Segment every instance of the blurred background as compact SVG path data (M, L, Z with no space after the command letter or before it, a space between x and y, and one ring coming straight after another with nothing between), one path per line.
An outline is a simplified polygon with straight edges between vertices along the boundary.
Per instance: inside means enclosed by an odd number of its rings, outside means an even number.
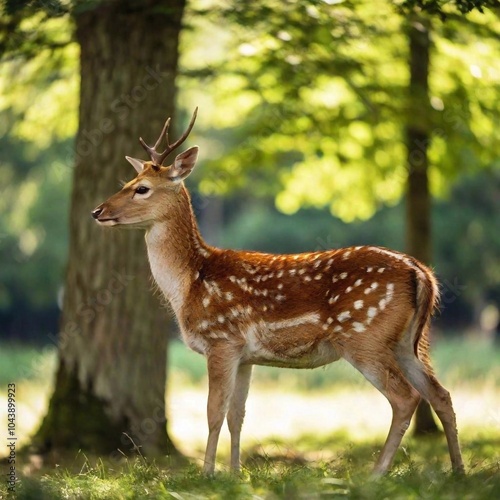
M498 401L500 274L500 19L494 10L429 14L417 20L401 5L413 2L271 1L252 4L197 0L185 6L176 79L176 114L179 131L197 105L200 115L189 141L200 146L199 166L188 181L203 237L216 246L288 253L366 244L379 245L409 252L408 176L425 164L431 202L427 260L441 281L442 304L434 322L433 337L438 370L449 384L466 386L466 392L458 396L459 416L474 421L472 393L480 386L486 421L498 429L498 416L490 412ZM3 28L22 15L22 30L15 35L4 30L0 42L0 348L2 382L29 381L25 426L27 434L35 429L45 410L56 363L56 346L64 292L69 240L69 221L79 107L79 45L74 36L75 22L68 2L41 2L39 11L18 11L4 1ZM174 436L186 444L194 424L189 418L202 412L193 394L203 395L204 362L172 339L169 379ZM257 373L263 391L271 383L294 391L331 388L332 379L341 387L365 388L360 378L345 366L303 373L265 369ZM412 46L408 26L428 36L427 50ZM117 191L119 181L132 179L133 171L124 160L115 177ZM123 133L134 147L138 138L128 134L125 123ZM389 422L387 408L380 418L382 428ZM153 105L136 101L143 114ZM168 336L176 340L177 331L173 325ZM338 429L349 424L349 419L339 422ZM259 437L258 427L248 433Z

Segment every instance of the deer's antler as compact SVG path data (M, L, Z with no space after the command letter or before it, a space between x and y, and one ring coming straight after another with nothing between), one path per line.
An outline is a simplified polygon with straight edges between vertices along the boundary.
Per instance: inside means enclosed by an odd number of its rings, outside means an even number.
M139 138L140 143L149 155L154 165L161 166L163 162L169 154L186 140L194 125L197 116L198 108L197 106L187 128L180 138L172 144L169 143L168 132L170 121L170 116L166 121L161 133L158 139L153 147L147 145L143 139ZM167 148L161 154L157 150L164 136L166 138Z

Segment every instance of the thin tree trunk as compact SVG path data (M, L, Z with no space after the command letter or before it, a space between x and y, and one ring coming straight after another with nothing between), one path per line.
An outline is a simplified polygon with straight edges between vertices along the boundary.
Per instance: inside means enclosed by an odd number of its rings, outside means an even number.
M429 130L429 105L428 82L430 55L430 39L429 35L430 23L416 16L411 21L408 29L409 47L410 82L409 87L409 106L406 131L406 140L408 156L408 181L406 201L407 233L407 252L424 263L430 264L432 259L431 236L431 199L429 191L428 168L428 148L431 140ZM429 403L422 401L417 408L415 424L415 434L420 435L438 431Z
M75 11L76 33L81 49L81 95L70 223L70 248L59 347L59 366L47 414L33 442L43 452L76 449L119 457L118 449L127 454L137 446L144 455L171 454L176 452L166 430L165 397L167 339L169 326L168 315L152 285L143 232L100 228L91 220L90 211L119 189L119 180L132 178L135 174L123 155L145 157L138 143L139 135L149 142L154 141L166 117L173 114L178 56L178 42L185 0L165 1L129 1L121 0L80 7Z

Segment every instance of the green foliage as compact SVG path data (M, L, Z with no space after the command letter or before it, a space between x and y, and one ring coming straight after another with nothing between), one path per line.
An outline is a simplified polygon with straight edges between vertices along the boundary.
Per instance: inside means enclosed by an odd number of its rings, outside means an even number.
M268 2L229 4L220 15L236 23L232 44L227 43L212 86L215 103L231 109L225 116L225 127L244 125L236 131L235 148L211 164L219 173L200 184L206 192L218 193L243 186L242 178L250 179L255 191L277 194L277 206L285 213L294 213L302 206L327 207L345 221L370 218L381 203L393 205L402 197L407 179L404 125L409 122L418 123L431 134L431 186L434 194L446 194L452 181L460 175L487 167L498 168L500 136L496 123L500 109L495 89L499 84L499 75L493 70L499 46L500 23L493 12L473 12L466 19L454 15L446 23L434 22L430 98L429 106L411 110L407 92L408 73L406 28L408 20L397 13L392 2ZM418 158L424 145L414 144L409 154Z
M2 72L0 78L0 171L3 181L0 190L0 257L3 264L0 270L0 316L2 320L1 333L15 329L17 334L28 336L33 332L56 327L53 316L57 309L57 296L60 292L67 251L67 231L73 155L72 138L76 131L78 78L75 71L78 54L75 45L64 44L64 48L55 52L42 44L36 48L36 57L28 57L21 51L1 54ZM54 29L61 38L68 37L71 30L67 18L54 19ZM23 17L22 26L34 30L38 21L23 11L12 13ZM25 8L37 7L36 3Z
M0 0L0 10L1 14L0 25L0 59L20 57L24 60L37 57L42 49L47 49L53 51L64 47L71 42L70 32L64 29L67 24L67 15L69 11L69 2L57 0Z
M451 1L447 0L404 0L401 4L401 8L403 12L412 12L418 9L432 15L438 15L442 20L446 20L449 13L456 9L462 14L466 14L476 9L483 14L485 8L497 8L499 5L498 0L455 0Z

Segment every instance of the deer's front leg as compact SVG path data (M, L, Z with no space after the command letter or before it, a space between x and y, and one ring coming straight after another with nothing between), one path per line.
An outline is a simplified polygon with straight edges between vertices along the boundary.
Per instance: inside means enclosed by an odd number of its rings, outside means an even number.
M204 470L205 474L214 474L216 454L219 436L222 425L228 409L230 399L233 393L239 364L239 351L226 344L212 347L207 360L209 384L209 391L207 407L207 412L209 433L205 455Z
M239 365L237 373L235 387L231 399L227 419L229 429L231 436L231 470L238 471L240 467L240 438L242 426L245 414L245 405L248 394L252 370L252 365Z

